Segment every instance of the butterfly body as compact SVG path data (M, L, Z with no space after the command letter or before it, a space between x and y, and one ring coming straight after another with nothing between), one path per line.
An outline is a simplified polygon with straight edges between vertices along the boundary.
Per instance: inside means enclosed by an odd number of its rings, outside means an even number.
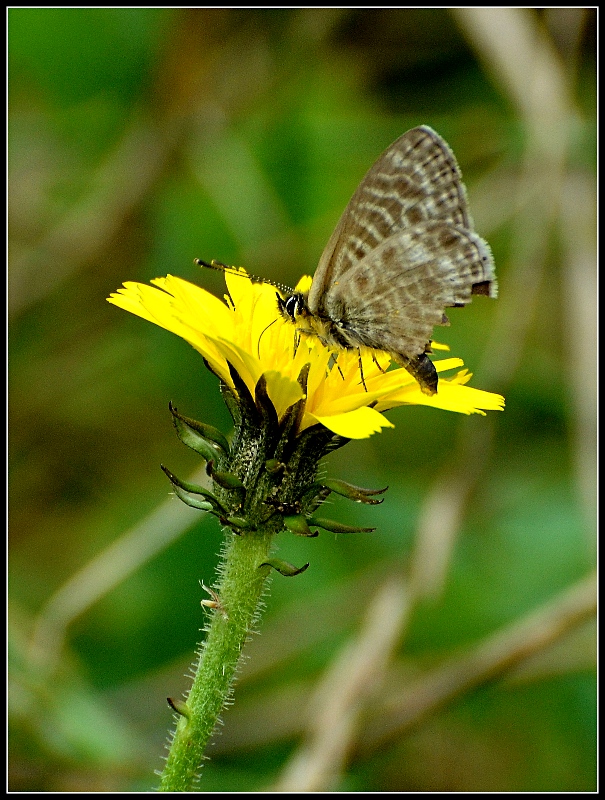
M474 293L497 297L497 286L492 256L488 244L476 234L467 204L466 193L454 155L443 139L426 125L406 132L382 154L363 179L346 208L321 257L309 293L294 293L284 300L278 296L279 308L302 332L318 336L327 346L343 349L366 347L386 352L414 376L423 392L432 395L437 391L438 382L436 370L427 355L434 326L450 324L443 309L467 305Z

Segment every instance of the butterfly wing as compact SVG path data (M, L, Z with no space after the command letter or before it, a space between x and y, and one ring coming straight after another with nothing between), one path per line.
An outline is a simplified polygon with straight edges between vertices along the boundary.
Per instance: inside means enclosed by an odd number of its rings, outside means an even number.
M419 224L390 236L332 282L322 296L320 317L328 321L335 341L350 347L362 345L389 352L402 364L424 353L435 325L448 324L443 312L445 307L460 306L470 302L472 293L485 293L495 297L496 287L493 260L487 243L471 230L439 220Z
M473 223L468 210L465 190L455 157L446 142L428 126L420 126L403 134L381 155L365 176L344 211L320 259L308 298L310 313L322 313L322 300L330 285L385 241L401 230L409 229L429 220L438 220L473 231Z

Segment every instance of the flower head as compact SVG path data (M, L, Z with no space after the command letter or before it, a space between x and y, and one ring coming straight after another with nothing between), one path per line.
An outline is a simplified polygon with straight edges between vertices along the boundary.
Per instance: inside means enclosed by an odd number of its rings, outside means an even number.
M276 300L276 289L272 284L253 281L245 271L232 269L225 272L228 293L223 302L202 288L172 275L152 280L153 286L128 281L108 301L181 336L203 355L210 367L224 383L233 388L230 365L235 369L252 394L261 376L265 377L267 394L280 419L287 409L306 395L305 410L300 426L301 431L318 423L345 438L364 438L392 424L381 412L399 405L416 404L469 414L502 409L505 401L501 396L466 386L471 375L463 369L450 379L440 378L438 393L432 396L424 395L414 378L402 367L392 365L389 354L369 350L351 351L329 349L315 336L301 335L293 324L280 314ZM464 365L460 358L448 358L434 363L438 373ZM305 390L298 379L307 364L309 371ZM306 291L312 279L305 277L298 283L297 290Z

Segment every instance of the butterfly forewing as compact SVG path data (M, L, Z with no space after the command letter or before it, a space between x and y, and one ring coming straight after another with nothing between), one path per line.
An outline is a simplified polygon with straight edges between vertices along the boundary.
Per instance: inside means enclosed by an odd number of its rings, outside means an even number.
M460 172L454 156L448 145L429 126L421 126L405 133L385 151L367 173L348 204L320 259L309 296L309 307L312 313L320 312L322 295L331 282L338 279L386 239L399 231L429 220L439 220L471 230L473 225L467 206L466 195Z

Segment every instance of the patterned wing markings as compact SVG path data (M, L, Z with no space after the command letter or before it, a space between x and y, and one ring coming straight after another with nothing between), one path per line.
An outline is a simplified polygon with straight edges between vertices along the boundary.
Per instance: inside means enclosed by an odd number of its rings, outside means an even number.
M489 247L476 233L442 222L429 222L391 236L331 284L322 297L322 308L319 316L341 346L356 347L361 344L391 353L395 360L406 365L409 360L425 352L435 325L448 324L443 309L468 304L476 286L481 293L485 288L495 297L495 276Z
M351 198L322 254L308 295L299 293L279 302L281 311L295 322L302 322L300 330L316 335L329 346L350 349L366 346L387 352L410 372L427 395L437 392L438 378L435 367L427 356L434 326L449 324L444 312L447 307L467 305L474 293L497 297L497 286L493 261L489 247L475 232L459 167L449 146L430 127L422 126L406 132L384 152L370 169Z
M321 310L321 296L331 281L337 279L386 239L399 231L429 220L438 220L473 230L473 223L468 210L465 190L456 160L448 145L427 125L406 132L385 151L367 173L345 209L320 259L308 300L311 313Z

